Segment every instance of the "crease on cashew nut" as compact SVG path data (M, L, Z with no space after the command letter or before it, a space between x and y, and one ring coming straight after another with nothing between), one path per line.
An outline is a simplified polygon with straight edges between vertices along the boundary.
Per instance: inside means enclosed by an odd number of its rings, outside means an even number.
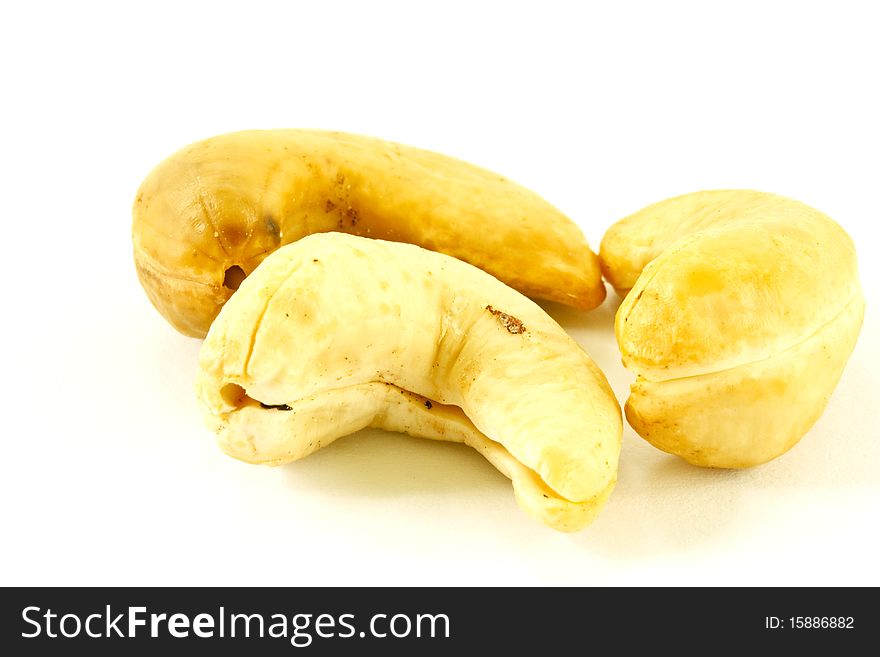
M142 183L134 202L132 236L137 274L151 302L172 325L185 334L203 338L220 308L236 291L224 285L227 271L236 266L247 276L274 250L310 234L333 231L415 244L462 259L489 272L525 294L587 310L599 305L606 295L597 259L576 224L538 195L494 173L450 157L373 138L316 130L257 130L225 134L189 145L159 164Z
M717 190L684 195L649 206L612 226L603 239L599 254L604 274L615 287L626 295L615 317L615 331L625 366L637 375L624 409L629 423L647 441L694 464L713 467L750 467L776 458L796 444L822 414L853 349L862 325L864 309L854 245L840 226L815 209L785 197L748 190Z
M245 282L216 319L202 348L196 389L223 451L244 461L277 465L301 458L338 438L370 426L422 437L463 443L477 449L512 482L518 502L528 514L561 531L575 531L590 522L607 499L615 483L622 428L620 410L606 380L584 351L538 306L483 271L449 257L413 246L334 233L309 236L272 254Z

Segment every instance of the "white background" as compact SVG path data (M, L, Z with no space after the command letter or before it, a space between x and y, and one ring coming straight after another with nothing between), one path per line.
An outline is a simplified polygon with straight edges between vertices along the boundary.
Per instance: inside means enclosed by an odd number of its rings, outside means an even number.
M0 584L553 584L879 584L880 446L878 423L878 186L880 182L880 40L871 2L668 3L505 3L253 2L244 3L6 3L0 17L0 159L3 174L2 413ZM139 182L158 161L189 142L226 131L273 127L318 127L370 134L451 154L501 172L542 194L577 221L595 248L608 225L647 204L682 192L721 187L757 188L798 198L836 218L857 241L868 310L860 341L823 418L791 453L766 466L743 472L698 470L651 447L626 428L618 487L596 523L574 536L554 533L518 511L509 483L469 449L372 431L347 438L306 460L276 469L245 465L222 455L203 426L191 386L200 342L178 335L155 313L138 285L131 260L130 209ZM623 402L631 376L620 366L611 321L619 299L614 297L592 314L549 308L601 365Z

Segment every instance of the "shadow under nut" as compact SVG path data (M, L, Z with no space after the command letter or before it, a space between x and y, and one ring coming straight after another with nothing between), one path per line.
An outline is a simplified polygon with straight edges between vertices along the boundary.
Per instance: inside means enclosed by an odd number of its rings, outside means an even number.
M615 317L615 330L625 366L638 375L625 406L627 420L641 436L659 448L698 465L735 468L756 465L775 458L796 444L823 412L858 338L864 312L854 247L848 235L827 216L797 201L766 193L743 190L724 190L694 193L655 204L610 227L600 249L603 268L620 287L626 288L633 271L641 271ZM626 244L636 245L628 254Z
M310 234L334 231L415 244L462 259L490 273L527 295L587 310L599 305L605 296L597 259L577 226L561 212L534 193L494 173L450 157L373 138L342 133L307 130L270 130L232 133L197 142L172 155L152 171L139 188L133 208L134 257L141 282L154 305L180 332L202 338L225 301L270 252Z

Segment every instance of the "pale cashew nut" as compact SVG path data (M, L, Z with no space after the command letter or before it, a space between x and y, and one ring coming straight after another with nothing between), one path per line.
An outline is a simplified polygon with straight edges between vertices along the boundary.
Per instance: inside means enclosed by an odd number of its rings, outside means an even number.
M278 464L301 458L338 438L371 425L412 435L465 443L477 449L512 481L519 504L531 515L560 530L577 530L593 519L615 484L622 429L619 406L605 379L588 355L537 305L488 274L459 260L414 246L335 233L308 236L273 253L248 277L214 322L202 348L196 387L210 424L218 431L220 447L232 456L248 462Z

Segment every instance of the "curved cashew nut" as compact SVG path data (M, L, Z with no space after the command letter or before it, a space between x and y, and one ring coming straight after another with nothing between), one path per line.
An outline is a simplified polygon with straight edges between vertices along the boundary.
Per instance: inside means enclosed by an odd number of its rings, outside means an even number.
M820 417L854 347L865 311L853 243L840 226L818 211L790 199L756 191L728 190L694 193L660 202L616 223L607 231L599 251L604 274L618 290L631 289L616 314L615 329L625 366L638 374L625 408L628 421L640 435L659 448L701 466L746 467L772 460L792 447Z
M152 303L181 333L203 338L216 314L240 283L272 251L312 233L335 231L415 244L455 256L489 272L525 294L591 310L606 297L597 260L576 224L539 196L491 172L453 158L376 139L335 132L298 130L236 132L195 143L171 156L150 173L139 189L133 209L133 243L138 276Z
M248 462L278 464L301 458L338 438L371 425L416 436L461 442L476 448L512 481L519 504L531 515L562 531L580 529L594 517L615 484L622 428L619 406L605 379L589 357L541 308L488 274L459 260L414 246L333 233L308 236L275 252L250 276L218 315L202 348L196 387L210 424L218 431L220 447L232 456Z

